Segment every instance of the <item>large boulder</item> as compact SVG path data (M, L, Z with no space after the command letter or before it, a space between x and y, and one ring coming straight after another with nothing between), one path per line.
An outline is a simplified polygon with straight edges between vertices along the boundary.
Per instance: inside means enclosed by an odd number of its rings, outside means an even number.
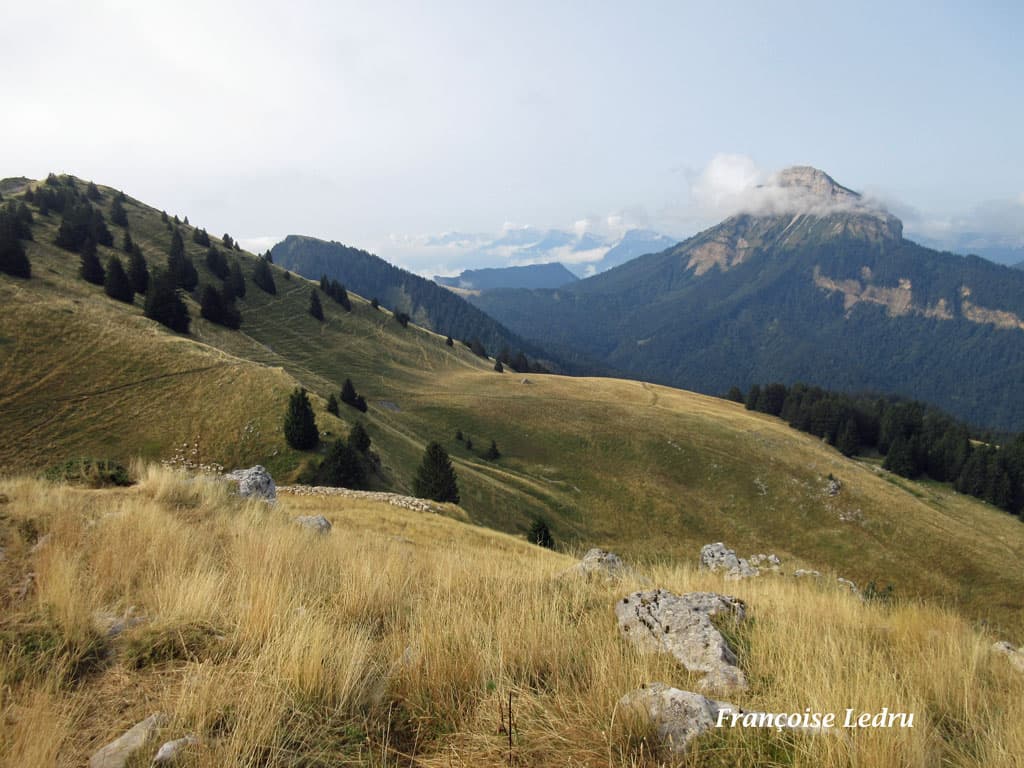
M89 768L123 768L137 751L143 748L146 744L156 733L166 720L165 716L161 714L154 714L138 723L117 739L109 743L93 754L89 761Z
M158 750L153 760L153 765L171 765L176 761L189 746L197 745L198 741L194 735L190 734L180 738L166 742Z
M745 619L745 604L739 599L714 593L689 593L681 596L660 589L629 594L616 604L616 614L621 634L646 652L670 652L687 670L705 674L700 684L701 690L742 690L748 687L743 672L737 665L737 657L717 628L712 624L711 617L720 614L727 614L731 620L739 622Z
M277 501L276 486L269 472L260 464L247 469L238 469L226 474L227 478L238 482L238 492L242 497L261 499L272 502Z
M701 568L716 573L720 572L725 574L727 578L739 579L757 576L759 572L758 568L751 565L746 559L738 558L734 550L727 547L721 542L704 545L701 550Z

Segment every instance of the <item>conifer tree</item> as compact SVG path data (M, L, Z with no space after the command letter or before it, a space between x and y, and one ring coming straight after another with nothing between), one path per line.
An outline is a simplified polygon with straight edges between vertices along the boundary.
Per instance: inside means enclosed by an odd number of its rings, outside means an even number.
M504 373L504 368L501 359L495 361L494 370L499 373Z
M545 548L554 549L554 541L547 523L543 518L538 517L533 520L528 533L528 540L532 543Z
M276 294L276 286L269 262L263 259L258 259L253 272L253 282L264 291L271 294Z
M915 476L915 465L912 441L900 434L890 445L883 464L883 468L904 477L911 478Z
M126 228L122 240L122 249L125 253L130 254L134 251L134 242L131 236L130 230Z
M359 454L345 441L338 439L332 445L316 472L315 481L317 485L358 489L365 487L365 474Z
M23 246L18 237L18 228L6 212L0 212L0 272L17 277L29 278L31 274L31 265Z
M177 287L172 276L167 271L155 271L147 291L144 312L145 316L152 319L180 333L188 334L190 325L190 318L187 307L178 294Z
M356 393L354 386L349 378L346 378L341 391L341 401L363 412L367 412L367 405L365 399Z
M127 303L132 303L134 299L134 289L130 280L117 256L111 256L107 264L104 285L105 293L112 298Z
M456 474L447 453L439 443L431 442L427 447L420 467L414 480L414 494L418 497L443 502L459 503L459 494Z
M357 421L350 430L348 437L348 445L354 450L361 454L366 454L369 450L371 443L370 437L362 423Z
M232 293L236 298L244 298L246 294L246 283L238 260L234 259L231 264L230 273L227 282L230 284Z
M449 347L453 347L454 343L453 340L451 336L447 336L445 344Z
M857 453L860 447L860 439L855 418L848 418L838 436L836 443L836 447L844 456L852 456Z
M319 434L311 404L310 403L305 388L298 388L291 394L284 421L284 432L286 440L291 447L298 450L308 450L316 447L319 441Z
M375 309L375 310L379 309L379 302L377 298L373 297L370 302L371 308Z
M87 186L86 195L90 200L97 201L101 199L101 194L98 188L94 183L95 182L90 181Z
M333 392L329 396L327 404L327 411L335 416L339 416L339 407L337 398Z
M104 285L105 273L97 254L97 248L95 243L91 238L86 240L82 247L80 258L80 268L79 272L80 276L88 282L98 285Z
M492 439L491 444L487 451L484 453L483 458L487 460L497 460L501 455L496 444L496 441Z
M119 197L115 197L111 204L110 216L111 222L119 226L126 227L128 226L128 220L126 212Z
M228 279L230 272L230 267L223 253L216 248L212 246L208 248L206 255L206 262L207 266L212 273L222 280Z
M324 318L323 310L316 289L312 288L310 294L310 298L308 310L309 314L317 320L322 322Z
M725 399L735 402L740 403L744 403L744 398L742 392L739 387L734 386L729 389Z
M148 288L150 276L146 262L141 250L136 243L133 246L129 261L128 274L135 292L142 294L146 293Z

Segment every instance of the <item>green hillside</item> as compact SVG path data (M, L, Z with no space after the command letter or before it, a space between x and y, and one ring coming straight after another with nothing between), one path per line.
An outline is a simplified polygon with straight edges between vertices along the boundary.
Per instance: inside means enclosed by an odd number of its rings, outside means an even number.
M280 426L288 395L297 384L309 389L326 442L362 417L384 467L384 486L407 492L427 441L440 440L453 455L464 507L474 522L518 535L543 514L560 546L605 546L643 561L694 563L701 544L722 539L743 554L775 551L789 568L812 567L864 582L892 583L899 597L937 597L999 627L1022 628L1024 529L1016 518L940 487L898 479L866 462L849 461L823 443L772 418L719 399L632 381L494 372L492 362L411 323L407 328L354 294L350 313L323 295L324 323L307 314L312 283L273 266L277 295L266 294L251 282L257 257L236 251L248 284L237 332L203 321L191 296L192 332L182 337L143 317L140 298L131 305L116 302L77 276L79 256L52 245L61 217L36 212L32 242L25 242L34 275L27 280L0 275L0 423L7 438L0 447L0 463L6 472L34 471L73 456L170 460L183 451L189 461L234 466L264 463L279 481L293 478L308 455L286 448ZM172 236L158 211L128 197L125 204L131 233L152 267L165 263ZM370 405L365 418L343 405L340 420L325 413L325 400L348 376ZM189 226L181 225L185 246L200 275L199 288L213 280ZM494 462L481 457L493 438L503 456ZM843 482L838 497L826 493L830 473ZM115 192L102 187L98 209L106 211ZM473 450L453 438L457 429L473 439ZM99 247L102 263L114 251ZM117 244L123 229L110 224Z

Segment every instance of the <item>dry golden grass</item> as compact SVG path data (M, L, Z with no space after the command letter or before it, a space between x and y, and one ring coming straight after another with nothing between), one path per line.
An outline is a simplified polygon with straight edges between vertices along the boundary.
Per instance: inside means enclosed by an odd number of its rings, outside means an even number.
M511 760L515 766L657 766L673 764L648 738L644 727L615 707L620 695L653 680L695 691L696 679L668 658L640 655L618 638L612 604L641 583L604 584L558 577L574 560L505 535L437 516L341 497L283 497L277 509L232 498L219 482L140 465L141 483L126 490L86 490L18 478L0 482L10 502L0 508L4 583L0 640L0 761L9 766L80 766L97 749L155 710L169 714L161 739L196 733L202 742L180 764L187 766L508 766L508 736L500 730L511 694L514 720ZM914 729L849 731L844 737L809 737L740 730L705 734L681 761L685 765L907 766L912 765L1013 766L1024 756L1024 677L987 650L991 641L949 610L917 603L864 603L841 590L778 576L732 584L681 566L649 568L651 582L677 592L705 589L733 593L747 601L752 618L735 639L752 689L728 698L743 707L773 711L895 710L915 713ZM95 623L101 612L148 618L109 640ZM325 514L335 525L329 536L316 536L289 522L297 514ZM29 570L36 585L20 600L16 590Z

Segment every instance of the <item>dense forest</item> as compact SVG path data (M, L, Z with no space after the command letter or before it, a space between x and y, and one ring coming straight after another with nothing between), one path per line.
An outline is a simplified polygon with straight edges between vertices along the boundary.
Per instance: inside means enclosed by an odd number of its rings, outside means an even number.
M726 397L745 404L747 409L778 416L797 429L821 438L849 457L874 451L884 456L883 468L908 478L928 477L934 480L951 483L957 491L974 496L1016 515L1024 513L1024 434L998 435L977 432L937 408L912 400L883 396L843 394L799 383L789 387L781 383L771 383L764 386L755 385L744 395L738 387L733 387Z

